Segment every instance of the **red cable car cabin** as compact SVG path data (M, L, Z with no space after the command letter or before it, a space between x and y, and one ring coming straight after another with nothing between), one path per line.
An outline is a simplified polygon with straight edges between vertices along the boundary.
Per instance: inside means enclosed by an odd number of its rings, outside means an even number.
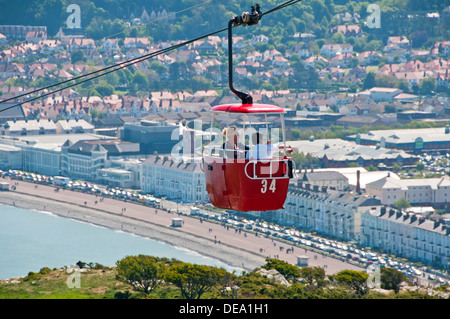
M211 202L215 207L239 211L264 211L282 209L286 199L289 183L293 170L293 162L286 155L284 127L284 109L276 106L260 104L233 104L216 106L211 109L213 116L211 127L213 129L214 117L220 114L233 114L244 120L241 130L249 143L247 148L230 148L226 141L230 136L225 136L225 143L216 143L216 146L208 150L203 158L206 183L206 188ZM269 128L268 116L274 115L279 118L282 132L282 141L279 148L283 150L283 155L276 154L263 158L252 158L252 149L255 145L249 136L256 133L254 126L259 126L259 131L266 131L263 135L268 136ZM265 128L262 122L252 122L252 118L265 117ZM269 137L277 139L279 129L275 128L271 129L278 132ZM240 135L242 144L247 144L245 139ZM227 132L233 131L226 127Z
M276 106L260 104L253 104L253 100L250 95L238 91L233 88L232 73L232 28L239 25L253 25L257 24L262 15L259 5L257 3L252 9L251 13L246 12L231 19L228 23L229 86L231 91L241 99L242 104L220 105L212 108L213 119L211 125L211 141L213 137L214 119L214 114L238 115L238 120L245 118L242 126L241 145L248 141L250 145L246 149L243 145L240 149L234 128L226 127L225 142L205 148L206 152L203 158L203 166L206 182L206 188L211 202L215 207L239 211L264 211L281 209L286 199L289 182L293 172L293 162L286 155L286 150L284 128L284 109ZM269 147L274 144L264 140L264 133L261 141L256 131L252 126L252 118L264 116L265 122L265 138L269 132L268 115L278 115L280 119L284 153L282 157L272 153L275 149ZM271 139L279 140L279 133L271 134ZM248 117L249 125L245 124ZM243 139L246 134L248 140ZM253 136L257 137L253 143ZM264 127L259 126L259 130Z

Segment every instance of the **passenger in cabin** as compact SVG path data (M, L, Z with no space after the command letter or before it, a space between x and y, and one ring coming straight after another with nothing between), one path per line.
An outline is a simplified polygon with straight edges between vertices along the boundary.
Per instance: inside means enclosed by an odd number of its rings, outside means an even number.
M284 149L284 146L276 144L270 144L269 140L265 143L263 143L263 135L257 132L252 135L252 139L253 147L248 151L246 155L246 159L255 160L269 160L273 158L273 153L280 149ZM289 145L286 149L287 153L292 153L292 149Z
M236 126L231 126L223 129L222 133L225 138L225 141L222 146L223 151L221 150L220 156L224 158L232 158L236 159L240 158L245 159L245 153L249 150L248 146L238 142L239 137L239 133Z

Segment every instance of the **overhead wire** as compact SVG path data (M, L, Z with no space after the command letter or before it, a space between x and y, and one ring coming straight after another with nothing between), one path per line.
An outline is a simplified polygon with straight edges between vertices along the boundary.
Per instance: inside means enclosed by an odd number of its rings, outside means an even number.
M29 92L7 99L0 101L0 104L20 98L25 96L30 95L58 86L84 78L89 76L89 78L40 95L4 108L0 110L0 113L19 106L45 97L81 84L95 79L128 67L135 64L139 63L164 53L169 52L207 37L212 36L227 30L228 28L226 27L221 29L198 37L148 54L122 62L73 78ZM294 4L303 0L290 0L270 10L260 14L260 17Z
M145 55L135 58L120 62L116 64L85 74L69 79L50 85L31 91L26 92L14 97L0 101L0 103L11 101L32 94L49 89L56 86L62 85L67 83L72 82L85 77L90 76L109 69L117 67L119 65L126 63L131 63L132 61L136 61L135 63L141 62L140 60L152 54L152 53ZM200 4L181 10L175 13L180 13L191 9L205 4L212 0L208 0ZM147 23L148 24L155 22L162 18L152 20ZM106 37L109 38L121 34L122 32Z
M0 110L0 113L13 108L45 97L70 88L95 79L128 67L130 66L149 59L161 54L174 50L203 38L206 36L205 35L200 37L186 41L182 43L160 50L154 52L136 59L135 59L106 68L89 73L88 75L96 75L83 80L52 91L48 92L27 100L23 102L19 102L13 105L7 107ZM210 36L226 30L227 28L210 33L205 37ZM59 86L64 82L62 82L49 87ZM78 79L88 76L87 75L83 75L78 77ZM108 69L109 71L98 74L97 73L107 70ZM36 91L39 92L45 89L40 89ZM64 83L71 82L66 80ZM1 100L0 104L4 102Z

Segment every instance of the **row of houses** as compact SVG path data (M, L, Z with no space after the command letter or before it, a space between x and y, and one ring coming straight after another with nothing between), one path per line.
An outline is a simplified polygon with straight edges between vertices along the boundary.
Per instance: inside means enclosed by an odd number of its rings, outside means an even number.
M83 119L59 120L55 123L50 119L46 120L25 120L7 121L2 125L0 127L0 135L15 136L33 135L56 134L64 134L87 133L94 133L94 126Z
M104 96L80 97L74 90L65 90L60 94L11 108L0 114L0 124L4 124L7 120L42 119L40 121L51 119L55 123L62 118L69 120L84 119L98 127L121 127L126 122L144 118L160 121L192 121L196 118L208 121L207 114L211 106L229 103L239 103L238 99L233 95L219 96L216 91L178 92L173 93L166 91L148 93L148 97L139 98L134 96ZM325 126L335 125L346 126L368 126L387 125L425 119L448 118L448 101L425 99L419 101L417 96L406 96L400 89L382 88L373 88L367 91L356 94L334 94L294 93L287 90L281 91L268 91L262 90L250 92L255 102L278 105L287 108L286 123L290 128L307 128L315 131ZM7 108L14 106L14 103L5 103L1 105Z
M438 178L412 179L400 179L387 176L379 180L366 185L366 191L368 195L374 196L380 199L382 204L391 206L400 199L406 199L410 204L414 205L431 206L438 209L446 209L450 207L450 182L447 176Z
M447 56L448 41L437 42L426 54L422 51L410 49L410 40L403 36L393 36L388 38L384 52L370 51L355 53L351 44L347 43L338 44L332 43L324 43L318 52L314 52L307 43L303 42L292 46L283 53L276 50L270 50L249 52L245 60L236 66L236 75L242 79L250 79L255 76L270 83L273 77L289 77L294 75L289 59L294 54L300 54L306 67L315 68L320 64L319 75L322 79L328 77L334 82L348 81L359 84L366 74L364 67L378 64L385 55L394 55L398 59L388 58L389 64L396 64L393 68L402 68L395 72L386 69L378 71L381 75L391 73L400 79L406 79L410 86L417 85L425 78L432 77L437 79L440 87L447 87L449 78L447 63L443 66L442 62ZM96 60L101 64L104 58L109 57L121 61L141 57L174 44L165 42L151 43L148 37L127 37L123 39L105 39L97 41L79 36L65 36L59 33L55 39L48 39L20 44L3 51L0 55L0 78L8 78L12 76L30 76L27 71L28 66L14 63L14 58L23 58L36 53L52 55L65 65L70 60L70 56L76 52L82 52L86 58ZM175 52L158 55L157 59L162 64L168 66L176 62L186 61L191 72L213 79L217 84L222 81L220 69L221 63L218 58L204 57L213 53L218 56L221 49L227 48L227 39L216 36L211 36L204 40L197 41L190 45ZM237 50L236 59L240 58L239 49L244 47L268 42L268 38L264 36L255 36L248 40L237 35L233 40ZM34 79L40 76L53 76L59 78L70 78L77 74L77 70L68 70L64 68L56 73L52 73L44 67L32 74ZM415 59L424 57L440 61L433 62L433 69L428 67L424 70L403 68L403 64ZM356 25L339 25L331 31L360 34L360 28ZM143 61L136 64L136 68L148 68L150 61ZM345 69L357 67L361 66L348 74Z
M433 218L409 212L404 212L386 207L376 207L367 211L361 216L361 226L360 241L362 245L382 249L389 253L409 259L447 268L450 266L450 225L449 220Z

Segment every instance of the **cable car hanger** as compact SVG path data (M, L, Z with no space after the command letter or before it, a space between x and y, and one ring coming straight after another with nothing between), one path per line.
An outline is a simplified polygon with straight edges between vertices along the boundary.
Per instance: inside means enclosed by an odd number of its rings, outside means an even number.
M229 66L229 85L230 89L235 95L241 99L243 105L246 104L253 105L253 99L251 95L236 90L233 86L233 62L232 39L232 28L241 25L245 26L247 25L251 26L257 24L261 18L263 14L260 10L260 5L256 4L255 6L251 6L251 12L243 12L241 16L236 16L231 19L228 23L228 44Z

